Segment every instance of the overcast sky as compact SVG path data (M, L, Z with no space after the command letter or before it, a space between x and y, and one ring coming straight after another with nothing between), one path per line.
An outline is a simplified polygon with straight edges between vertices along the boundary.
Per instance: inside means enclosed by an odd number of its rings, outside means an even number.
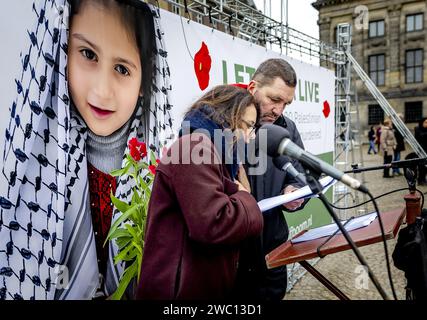
M288 0L288 8L289 12L288 16L289 22L289 26L302 32L312 36L318 38L319 35L317 22L318 18L318 11L311 6L311 3L315 0ZM269 15L269 4L271 3L272 8L271 12L271 16L274 20L280 21L281 0L254 0L255 3L258 9L264 12L264 3L266 3L267 15ZM286 0L283 0L283 7L286 8ZM283 18L285 23L285 8L284 10Z
M317 39L319 38L319 31L317 23L318 17L318 11L311 6L311 3L315 0L288 0L288 8L289 12L288 17L289 26L293 28ZM266 15L269 16L270 14L269 4L271 3L271 18L280 22L281 13L281 0L254 0L255 3L258 9L264 12L264 3L266 3ZM300 60L317 65L319 64L318 59L313 58L311 59L306 55L301 55L296 52L290 52L289 55ZM283 6L284 10L283 17L283 23L285 23L285 16L286 0L283 0Z

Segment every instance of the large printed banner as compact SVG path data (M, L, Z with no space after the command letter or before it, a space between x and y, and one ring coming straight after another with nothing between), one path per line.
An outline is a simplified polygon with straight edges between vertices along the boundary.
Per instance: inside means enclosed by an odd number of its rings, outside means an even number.
M248 83L251 77L260 63L269 58L282 58L288 61L294 68L297 74L298 80L294 102L286 108L285 114L295 122L299 130L306 149L312 153L318 155L333 152L334 146L334 74L329 70L298 61L262 47L194 22L166 11L162 11L161 15L165 33L165 41L168 52L168 58L171 74L173 114L175 129L179 127L183 114L196 99L213 86L226 83ZM210 56L211 66L209 72L204 71Z
M326 69L301 62L243 40L210 28L163 10L161 11L161 20L165 33L164 37L171 74L172 95L171 99L174 130L178 132L183 115L193 102L213 86L226 83L248 83L259 64L266 59L278 57L287 60L296 70L298 81L294 103L286 108L285 114L295 121L307 150L331 163L334 146L334 74ZM16 85L14 80L21 67L20 51L28 46L28 35L25 30L33 24L32 0L8 2L0 12L0 30L0 40L5 44L0 65L2 72L0 79L1 91L0 104L4 114L16 95ZM286 214L292 235L301 229L330 222L329 218L317 201L312 200L304 211L294 214ZM0 119L0 133L3 138L7 116ZM210 58L211 62L210 69L205 68ZM3 149L4 141L0 141L0 149Z
M205 26L166 11L161 11L161 18L165 33L165 40L171 75L172 91L171 100L174 123L174 130L178 131L183 116L192 103L210 88L216 85L230 83L248 83L259 64L269 58L283 58L293 66L297 74L298 81L294 102L286 107L285 114L295 122L300 133L306 149L326 161L332 162L334 146L334 102L335 80L333 72L323 68L298 61L262 47ZM305 209L296 213L285 213L291 237L303 229L319 226L331 222L329 215L323 208L319 200L314 199L307 205ZM210 69L205 67L209 65L211 59Z

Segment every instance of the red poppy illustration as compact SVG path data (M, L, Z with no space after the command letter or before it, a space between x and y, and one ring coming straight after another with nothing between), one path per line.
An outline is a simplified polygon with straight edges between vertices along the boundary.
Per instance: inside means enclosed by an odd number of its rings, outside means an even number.
M200 50L195 54L194 59L194 68L200 89L203 90L207 88L209 84L210 75L209 74L211 67L211 59L207 45L203 41Z
M323 103L323 108L322 112L323 112L325 118L329 118L328 117L330 113L330 106L328 102L328 101L325 100Z
M139 142L135 137L130 140L129 140L128 144L131 157L136 161L138 161L145 157L147 154L147 148L145 143L143 142Z

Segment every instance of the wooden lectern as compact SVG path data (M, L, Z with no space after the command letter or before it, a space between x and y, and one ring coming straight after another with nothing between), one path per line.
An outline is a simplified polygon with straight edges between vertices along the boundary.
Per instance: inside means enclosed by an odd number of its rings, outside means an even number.
M324 237L309 241L292 244L291 240L284 243L265 256L268 269L297 262L309 272L341 300L350 300L347 296L312 266L306 261L313 258L320 257L350 249L351 248L342 234L337 234L330 237ZM355 244L359 247L376 243L382 241L382 236L378 218L366 227L350 231L349 233ZM405 208L401 208L390 211L380 213L384 226L385 236L387 240L391 239L395 237L403 221L405 214Z

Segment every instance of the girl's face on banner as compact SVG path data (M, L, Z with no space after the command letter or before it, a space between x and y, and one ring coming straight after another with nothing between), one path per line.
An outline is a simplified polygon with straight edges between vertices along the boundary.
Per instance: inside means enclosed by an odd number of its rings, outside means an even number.
M134 111L141 88L141 66L139 52L136 42L114 10L105 8L98 4L88 1L80 8L79 13L73 16L69 36L68 67L68 77L71 96L79 112L92 132L98 135L107 136L122 127L130 118Z

